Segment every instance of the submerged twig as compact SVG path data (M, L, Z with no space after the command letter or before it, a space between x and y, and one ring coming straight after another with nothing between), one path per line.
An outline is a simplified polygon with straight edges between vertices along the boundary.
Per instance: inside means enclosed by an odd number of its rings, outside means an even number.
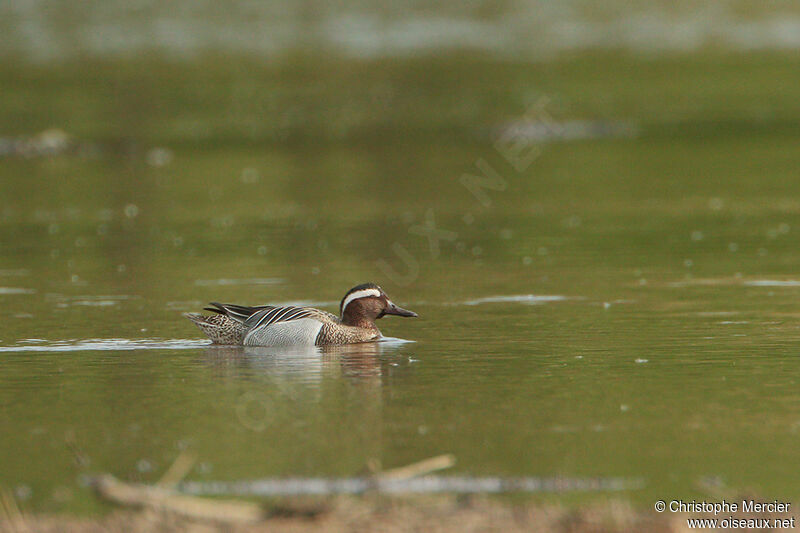
M91 462L89 457L84 453L78 444L74 430L68 430L65 434L64 439L67 447L72 455L76 465L83 468L88 466Z
M215 500L193 496L184 495L159 487L131 484L120 481L108 474L99 476L94 479L94 486L101 497L118 504L139 507L144 507L162 511L172 512L190 518L225 522L246 523L258 522L265 518L266 514L260 505L248 502L225 500Z
M0 487L0 518L7 521L13 529L13 531L19 532L21 533L30 531L20 510L13 495L5 487Z
M450 454L444 454L404 466L377 473L376 478L387 480L399 480L408 479L429 474L433 472L449 468L455 465L456 459L454 455Z
M233 523L253 523L277 515L312 517L323 511L321 507L306 508L280 507L270 512L255 503L230 500L220 500L203 497L213 495L262 496L327 496L335 494L359 494L370 493L399 494L422 493L485 493L520 492L621 491L639 488L643 485L642 479L608 478L517 478L453 476L438 476L429 474L455 465L455 457L449 454L441 455L402 467L364 477L331 479L321 478L277 478L232 482L179 482L190 469L196 458L193 454L184 453L174 462L157 486L131 484L120 481L110 475L101 475L94 479L94 486L100 496L114 503L176 513L188 518ZM171 489L176 486L181 493Z
M182 451L157 483L156 486L166 489L173 489L179 482L183 480L193 467L197 459L197 454L190 451Z

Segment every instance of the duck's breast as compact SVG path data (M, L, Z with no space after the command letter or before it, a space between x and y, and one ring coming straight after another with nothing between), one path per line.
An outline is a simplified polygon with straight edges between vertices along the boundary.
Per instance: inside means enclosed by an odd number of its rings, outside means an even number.
M277 322L264 327L255 328L246 334L243 344L247 346L282 346L315 345L318 335L324 323L311 318L303 318L284 322Z

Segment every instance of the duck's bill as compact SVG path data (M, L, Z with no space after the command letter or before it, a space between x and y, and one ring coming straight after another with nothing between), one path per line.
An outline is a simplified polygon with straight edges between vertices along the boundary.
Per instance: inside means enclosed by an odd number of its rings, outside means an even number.
M385 312L386 315L393 315L405 317L418 317L417 313L409 310L404 309L390 302L389 308Z

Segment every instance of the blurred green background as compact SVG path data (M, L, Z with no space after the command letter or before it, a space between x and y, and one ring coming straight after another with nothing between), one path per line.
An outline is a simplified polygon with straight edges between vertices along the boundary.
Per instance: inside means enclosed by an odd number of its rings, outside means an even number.
M13 1L0 4L0 430L0 484L13 491L23 509L85 511L95 507L82 474L104 470L130 480L155 481L181 450L190 448L201 456L191 480L236 480L270 476L343 476L357 474L375 458L388 468L442 453L455 453L459 475L625 478L643 483L625 495L648 508L654 498L693 498L715 486L787 501L796 495L799 370L795 361L800 331L797 230L800 225L800 11L794 2L470 2L466 3L362 2L93 3ZM214 299L246 304L302 302L334 311L347 288L365 281L377 281L397 303L420 313L420 320L382 319L383 332L415 343L299 356L214 350L198 344L201 334L179 315ZM499 177L472 194L462 181L488 167ZM241 417L253 400L265 408L254 426ZM516 167L507 155L514 147L529 158Z

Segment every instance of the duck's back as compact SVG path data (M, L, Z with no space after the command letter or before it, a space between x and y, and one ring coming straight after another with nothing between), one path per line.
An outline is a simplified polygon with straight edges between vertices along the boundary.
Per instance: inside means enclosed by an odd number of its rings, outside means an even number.
M186 314L187 318L195 322L215 344L235 344L249 346L303 346L345 344L371 341L380 338L380 331L374 326L368 328L343 325L339 318L328 312L314 308L287 306L263 306L251 307L228 304L213 303L206 310L214 311L217 315L207 316L190 313Z

